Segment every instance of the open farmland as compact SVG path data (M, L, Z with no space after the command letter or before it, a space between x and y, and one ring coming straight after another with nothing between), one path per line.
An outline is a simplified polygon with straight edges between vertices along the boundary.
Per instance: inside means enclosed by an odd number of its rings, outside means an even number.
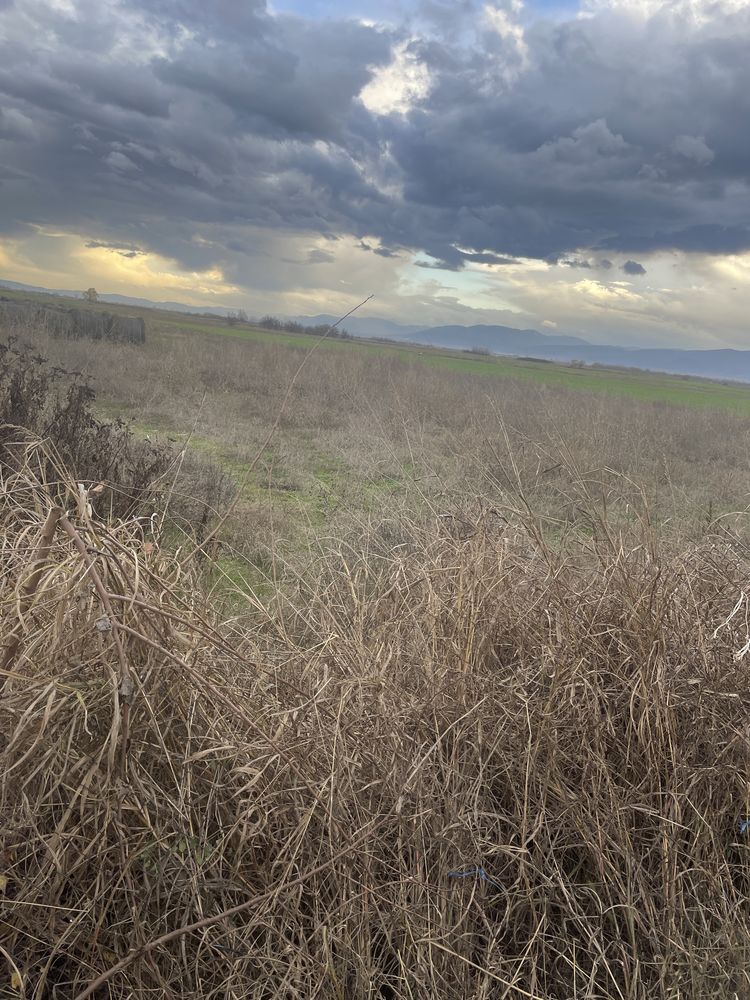
M543 361L485 355L409 344L354 338L350 340L330 340L321 345L323 351L364 352L374 357L386 354L438 369L499 379L508 378L634 398L733 411L743 415L750 415L750 385L630 369L580 367ZM255 343L310 348L310 336L264 329L248 323L228 324L224 319L169 311L111 304L92 305L76 301L77 307L147 319L152 339L165 344L198 334L214 337L221 336ZM43 304L70 304L69 300L41 293L15 292L3 289L1 294L9 298L31 299Z
M558 520L562 502L565 526L576 522L575 507L560 499L570 479L569 465L598 481L597 493L606 499L632 493L625 476L646 492L665 533L692 538L716 517L745 509L750 491L750 466L746 414L750 414L750 387L645 373L570 368L558 365L360 341L323 340L178 314L112 307L147 318L149 334L145 347L57 339L40 331L17 331L51 360L91 378L101 415L126 417L138 434L185 446L194 468L214 469L225 479L224 492L239 488L241 497L224 533L223 567L240 580L240 565L250 559L247 573L258 584L257 565L281 573L280 557L294 558L329 528L334 536L400 510L424 512L464 498L494 504L498 490L523 486L543 512ZM250 468L277 417L280 423L256 464ZM297 376L281 413L285 393Z
M0 939L27 996L219 996L268 997L586 1000L750 997L746 952L750 940L746 646L750 440L745 389L645 374L591 371L370 343L324 342L152 311L145 345L63 340L39 329L7 330L18 338L1 369L4 413L18 412L13 386L45 387L27 413L28 430L2 429L3 651L0 756L4 903ZM125 417L134 434L95 422ZM42 376L53 365L81 374Z
M146 347L58 339L41 330L16 332L53 362L91 378L100 415L125 418L137 434L185 451L174 487L178 492L208 491L209 503L220 508L238 490L216 554L216 584L267 595L278 581L294 577L321 537L342 538L404 516L433 514L465 502L495 505L499 492L524 488L536 508L549 518L546 530L555 537L586 527L567 491L572 480L585 475L614 518L626 518L634 492L645 491L653 519L668 538L696 538L716 519L745 510L750 494L750 443L745 413L750 413L750 387L645 373L570 368L559 365L353 340L323 340L175 313L107 306L148 320ZM271 441L263 445L278 417Z
M0 0L0 1000L750 1000L750 140L750 0L110 0Z

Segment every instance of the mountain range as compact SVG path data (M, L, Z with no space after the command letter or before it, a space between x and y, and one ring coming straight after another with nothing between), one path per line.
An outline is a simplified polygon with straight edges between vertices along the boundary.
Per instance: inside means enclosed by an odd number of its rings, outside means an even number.
M482 325L468 326L452 325L427 328L413 325L405 325L378 317L359 317L355 315L344 321L343 326L356 337L376 337L454 349L477 349L499 354L521 354L530 346L569 346L584 345L588 342L576 336L549 335L530 329L520 329L496 325ZM287 317L303 324L315 325L336 322L339 318L329 314L321 314L316 316Z
M750 350L720 349L637 348L593 344L578 336L548 334L532 329L519 329L500 325L446 326L425 327L403 324L384 318L354 315L341 324L355 337L379 338L446 349L473 350L499 355L520 356L559 362L581 361L585 363L744 382L750 382ZM196 307L177 302L160 302L116 294L100 293L100 301L147 308L165 309L196 314L226 315L234 310L226 307ZM80 291L50 289L0 279L0 288L37 292L80 298ZM288 316L283 318L309 325L336 323L340 318L330 313L312 316Z
M366 318L351 317L343 324L355 336L374 336L440 348L467 350L475 349L497 355L520 356L559 362L579 361L610 367L621 367L723 380L750 382L750 350L714 349L642 348L594 344L578 336L546 334L533 329L519 329L498 325L410 327L374 317ZM313 317L295 317L296 321L314 324L335 322L337 317L323 314Z

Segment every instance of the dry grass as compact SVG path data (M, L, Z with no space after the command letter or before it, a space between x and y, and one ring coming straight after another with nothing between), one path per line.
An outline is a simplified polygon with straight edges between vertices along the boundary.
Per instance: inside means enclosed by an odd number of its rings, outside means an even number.
M0 701L1 943L8 996L80 998L97 981L96 997L371 998L592 1000L750 997L748 889L748 665L734 655L747 641L747 604L736 605L748 575L748 553L741 538L728 532L665 553L642 495L621 480L633 518L607 520L596 483L562 456L567 493L589 530L548 539L550 524L534 514L519 468L493 507L470 501L442 517L382 520L353 545L321 546L293 595L279 592L253 623L221 620L204 595L194 567L155 547L147 520L98 522L63 468L54 477L68 486L67 510L39 573L38 538L58 494L45 483L51 458L32 445L2 481L3 573L0 594L1 632L21 637Z
M433 369L385 349L382 354L358 345L316 353L308 362L292 394L281 428L255 477L227 539L243 556L248 524L253 524L253 549L260 547L267 557L280 550L288 559L309 541L315 544L323 529L338 538L349 534L352 516L365 521L382 506L395 502L414 512L430 504L447 507L470 494L491 501L509 477L502 424L509 428L519 472L537 507L558 515L560 491L568 488L568 478L558 453L567 452L580 470L607 468L633 479L648 493L654 518L681 541L698 538L715 516L746 507L750 493L750 424L733 413L639 401L503 379L497 380ZM103 412L135 418L138 432L168 436L180 444L192 430L191 454L220 464L238 480L265 437L306 347L238 340L169 327L167 332L150 332L145 347L57 340L41 330L25 331L36 347L55 362L91 375Z

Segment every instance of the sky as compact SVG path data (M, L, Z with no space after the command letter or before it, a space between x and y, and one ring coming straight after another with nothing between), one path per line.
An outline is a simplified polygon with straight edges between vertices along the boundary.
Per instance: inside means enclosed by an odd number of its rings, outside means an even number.
M242 307L250 314L341 314L372 293L367 313L417 325L494 323L581 335L595 342L645 346L750 347L750 0L349 0L0 0L0 277L55 288L87 288L202 306Z

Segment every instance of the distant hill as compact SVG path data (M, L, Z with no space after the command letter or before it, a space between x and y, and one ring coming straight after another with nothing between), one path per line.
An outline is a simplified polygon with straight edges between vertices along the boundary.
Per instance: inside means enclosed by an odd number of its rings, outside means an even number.
M172 301L156 301L115 294L103 293L99 295L99 301L138 307L159 309L203 315L214 315L225 316L235 311L231 308L220 306L206 307L194 306Z
M234 310L221 306L206 307L194 306L172 301L156 301L113 293L99 293L99 301L130 306L153 309L160 309L204 315L220 315L224 316ZM80 290L53 289L0 279L0 291L4 288L15 291L22 291L47 294L80 299L82 294Z
M687 375L723 380L750 382L750 351L729 349L707 350L688 350L661 348L650 348L635 349L612 346L588 345L584 347L568 348L564 347L532 348L525 352L528 356L563 362L575 360L612 367L636 368L648 371Z
M66 291L52 290L39 286L25 284L8 280L0 279L0 288L4 288L16 291L23 291L70 296L82 296L80 291L75 293Z
M532 329L518 329L505 326L485 325L465 326L451 325L421 329L412 338L418 343L437 347L465 349L479 348L497 354L527 354L534 349L556 349L562 347L590 346L580 337L544 334Z
M613 367L637 368L649 371L689 375L714 379L750 382L750 351L728 349L710 350L687 350L675 348L632 348L593 344L578 336L545 334L533 329L518 329L505 326L481 325L468 326L452 325L424 328L410 327L377 317L360 319L356 316L346 320L345 327L356 336L373 336L443 348L468 350L475 348L499 355L522 356L566 363L574 360ZM298 317L299 322L334 322L336 317L324 315L313 317Z
M357 337L383 338L400 341L413 341L416 334L424 328L418 325L407 325L379 317L361 317L355 314L347 319L341 324L348 332ZM312 316L285 316L284 319L312 326L335 323L341 318L332 314L319 314Z
M649 371L689 375L714 379L750 382L750 351L727 349L712 350L664 348L632 348L593 344L575 336L560 336L546 335L534 330L517 330L506 327L477 326L471 327L450 326L425 329L416 334L413 339L417 342L432 346L488 349L493 354L523 356L561 362L577 360L590 364L617 367L636 368Z

